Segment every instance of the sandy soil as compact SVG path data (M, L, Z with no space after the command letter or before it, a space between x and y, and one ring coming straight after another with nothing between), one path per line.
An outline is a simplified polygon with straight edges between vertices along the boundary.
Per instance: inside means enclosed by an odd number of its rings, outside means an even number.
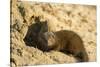
M96 61L96 7L91 5L83 5L67 4L63 4L49 3L45 3L27 2L16 2L16 0L13 0L11 8L12 8L11 13L11 24L10 22L11 30L11 59L11 64L13 67L20 66L32 65L49 64L54 64L71 63L76 63L77 60L71 55L67 55L61 52L52 50L53 51L48 52L44 52L38 49L33 47L27 46L26 45L23 39L25 38L28 28L28 26L32 25L34 23L34 19L32 19L32 16L37 16L41 17L40 21L45 21L45 19L48 23L49 29L49 31L69 30L76 32L82 39L84 43L84 47L85 47L89 57L89 61L92 62Z

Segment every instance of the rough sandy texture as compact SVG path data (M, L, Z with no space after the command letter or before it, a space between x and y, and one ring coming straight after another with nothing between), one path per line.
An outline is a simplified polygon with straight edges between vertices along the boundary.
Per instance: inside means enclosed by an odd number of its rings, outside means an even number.
M28 46L26 46L25 42L23 40L27 32L29 26L34 23L34 19L30 18L33 16L39 16L41 17L40 21L45 21L45 19L48 23L49 29L49 31L53 31L66 30L70 30L76 32L82 39L84 43L84 47L85 47L87 52L89 56L89 61L94 62L92 61L96 61L96 7L94 6L84 5L66 4L57 4L53 3L53 4L48 3L44 3L28 2L16 2L16 0L13 0L12 4L11 17L11 51L11 64L13 67L16 66L34 65L47 64L54 64L71 63L75 63L77 60L71 55L67 55L61 52L57 51L43 52L40 50L36 48Z

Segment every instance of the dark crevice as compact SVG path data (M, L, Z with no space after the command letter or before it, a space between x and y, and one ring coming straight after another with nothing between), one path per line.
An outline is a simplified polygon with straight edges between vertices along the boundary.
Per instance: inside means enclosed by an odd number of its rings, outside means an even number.
M35 17L34 19L35 23L29 26L28 29L27 33L24 39L24 43L25 42L27 46L30 46L41 49L43 52L46 48L44 45L44 44L47 45L47 42L44 37L44 33L48 31L47 22L48 21L40 21L40 17Z

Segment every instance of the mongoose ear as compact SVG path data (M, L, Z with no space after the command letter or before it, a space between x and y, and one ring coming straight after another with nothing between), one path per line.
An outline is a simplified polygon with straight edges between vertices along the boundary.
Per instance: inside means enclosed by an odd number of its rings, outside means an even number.
M40 23L40 17L38 16L39 17L35 17L35 21L36 23Z

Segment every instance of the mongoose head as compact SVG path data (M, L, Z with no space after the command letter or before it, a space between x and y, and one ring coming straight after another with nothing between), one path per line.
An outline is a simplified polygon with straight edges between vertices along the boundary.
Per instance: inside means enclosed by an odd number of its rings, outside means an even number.
M41 49L43 51L47 51L51 50L52 46L54 46L55 42L55 36L53 32L47 32L39 34L38 41L38 43L41 43L39 44L38 45L39 49Z

